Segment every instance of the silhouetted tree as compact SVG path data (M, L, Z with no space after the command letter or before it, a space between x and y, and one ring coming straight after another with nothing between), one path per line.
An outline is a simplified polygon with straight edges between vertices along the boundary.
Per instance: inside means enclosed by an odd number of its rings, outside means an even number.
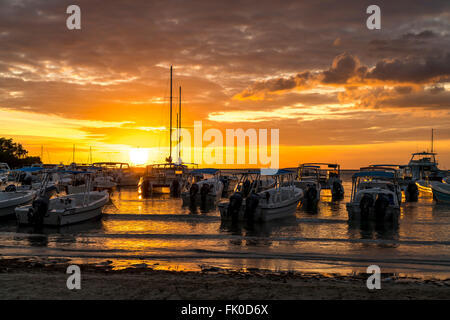
M29 151L25 150L21 144L13 142L13 140L2 137L0 137L0 162L6 162L12 168L24 166L28 166L34 163L42 163L40 157L27 157L28 152Z

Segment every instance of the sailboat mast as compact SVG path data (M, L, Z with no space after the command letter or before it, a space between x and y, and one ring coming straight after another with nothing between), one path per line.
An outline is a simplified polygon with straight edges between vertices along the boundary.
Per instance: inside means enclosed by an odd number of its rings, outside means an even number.
M179 118L179 114L177 113L176 121L177 127L176 131L177 133L177 141L179 141L179 132L178 128ZM176 153L179 154L179 143L177 143L177 149Z
M181 147L180 143L181 127L181 85L179 88L179 109L178 124L178 147L179 145L178 152L178 158L181 159Z
M434 145L433 147L434 141L434 129L432 129L431 134L431 153L435 152L434 151Z
M169 133L170 149L169 162L172 162L172 71L173 69L171 65L170 70L170 117L170 128Z

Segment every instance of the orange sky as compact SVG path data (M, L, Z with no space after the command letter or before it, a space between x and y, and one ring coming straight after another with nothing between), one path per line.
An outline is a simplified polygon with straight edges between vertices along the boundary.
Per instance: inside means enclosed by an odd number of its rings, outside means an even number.
M178 87L182 85L183 127L191 131L195 121L203 121L203 129L278 129L280 137L280 167L288 167L311 161L338 162L345 168L356 168L374 163L407 163L412 152L430 149L431 128L435 129L435 146L442 169L450 169L450 33L448 27L449 1L438 1L428 4L418 1L382 2L383 23L380 31L370 31L364 25L365 4L355 1L331 4L324 11L320 3L287 1L282 4L271 1L246 2L242 4L199 2L181 5L171 1L137 1L125 7L118 1L109 1L106 7L95 1L79 1L82 13L82 30L68 31L65 25L67 1L41 1L18 3L6 1L0 4L0 38L2 45L0 56L0 136L11 137L24 145L31 155L40 155L43 146L43 162L72 163L72 147L76 145L75 162L88 162L91 147L94 161L135 161L136 153L148 155L147 163L164 160L168 153L169 65L174 64L174 126L178 107Z

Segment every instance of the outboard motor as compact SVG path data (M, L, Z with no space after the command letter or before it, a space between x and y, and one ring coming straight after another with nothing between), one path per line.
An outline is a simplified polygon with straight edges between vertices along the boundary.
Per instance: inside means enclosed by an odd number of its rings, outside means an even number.
M27 186L31 186L32 184L32 179L31 175L26 175L22 182L22 185L25 186L25 185Z
M250 191L251 187L251 182L249 180L245 180L243 184L243 194L242 194L244 198L247 197Z
M28 222L33 225L39 227L43 225L44 218L48 211L49 207L50 198L54 192L58 193L56 186L52 186L45 189L45 191L40 194L32 203L32 208L29 209L28 214Z
M44 197L39 197L33 201L32 204L32 208L29 209L28 216L28 222L33 225L36 226L42 226L44 217L47 213L49 204L49 200Z
M257 194L252 192L246 200L246 205L244 215L245 219L251 221L254 219L254 216L259 203L260 196Z
M6 192L13 192L17 191L17 189L15 185L11 184L12 185L8 185L4 190Z
M191 205L195 205L196 203L196 196L198 193L200 188L199 187L197 183L193 183L195 184L192 184L189 190L190 198L190 203Z
M410 202L414 202L418 201L419 190L415 182L409 182L406 189L405 193L406 201Z
M229 181L228 177L224 176L226 177L222 177L220 180L223 184L222 197L226 197L227 195L227 193L230 181Z
M372 196L368 194L364 194L360 201L360 207L361 217L363 218L367 218L369 214L370 208L373 207L374 203L373 197Z
M180 184L178 180L179 179L174 179L176 180L173 180L170 187L171 193L172 196L176 197L180 196Z
M228 216L231 216L233 221L237 221L238 219L243 200L242 194L239 192L235 192L230 198L227 213Z
M343 189L342 184L337 181L334 181L332 185L332 198L335 199L340 199L342 198L344 194L344 190Z
M385 195L380 193L378 195L374 205L375 213L377 219L383 219L385 215L390 202L388 197Z
M23 184L24 180L26 176L26 173L25 172L21 172L18 176L18 180L17 181Z
M202 205L206 204L207 196L210 190L210 188L209 184L205 183L201 186L200 190L201 202Z
M150 179L149 179L145 177L143 178L142 179L142 183L140 184L141 192L144 197L147 197L152 194L152 187L153 187Z
M315 187L316 186L308 186L308 187L305 193L306 207L308 209L313 209L316 202L317 195L317 191Z

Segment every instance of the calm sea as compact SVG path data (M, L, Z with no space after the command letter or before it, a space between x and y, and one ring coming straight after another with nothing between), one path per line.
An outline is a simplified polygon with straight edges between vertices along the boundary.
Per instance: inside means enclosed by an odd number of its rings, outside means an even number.
M430 196L421 196L418 202L402 204L399 226L371 223L349 223L345 206L350 197L351 183L348 173L344 178L345 196L344 200L332 202L329 196L323 195L317 213L306 212L299 208L294 218L269 223L248 225L244 224L232 225L221 223L219 212L215 209L207 211L198 209L194 211L181 206L181 200L164 196L140 200L135 189L122 189L112 194L112 203L106 206L104 217L100 220L57 229L45 229L37 233L30 227L17 227L14 219L0 222L0 254L4 257L38 257L69 258L75 262L98 263L109 260L115 268L147 265L156 269L191 270L213 267L248 270L254 268L284 271L318 272L329 274L344 274L364 272L370 264L380 265L382 272L419 277L450 278L450 205L437 205Z

